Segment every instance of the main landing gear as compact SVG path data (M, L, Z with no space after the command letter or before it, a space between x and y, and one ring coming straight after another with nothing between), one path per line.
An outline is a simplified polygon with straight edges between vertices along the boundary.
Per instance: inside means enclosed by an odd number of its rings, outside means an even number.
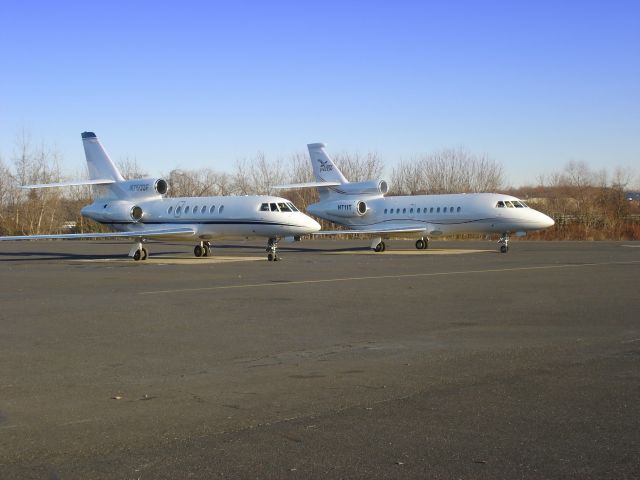
M422 237L415 242L416 249L420 250L423 249L428 249L428 247L429 239L427 238Z
M386 246L384 242L381 237L377 237L372 240L371 245L371 249L379 253L379 252L383 252L386 250Z
M195 246L194 249L194 255L197 257L207 257L211 255L211 247L210 242L206 241L201 241L200 244Z
M502 253L507 253L509 249L508 243L509 241L509 236L508 232L504 232L506 233L503 233L498 242L501 254Z
M269 237L267 246L266 251L268 253L267 257L268 261L278 261L282 259L277 255L277 251L278 239L276 238L270 238Z
M131 257L136 261L142 261L146 260L149 256L148 251L145 247L143 247L142 241L137 241L139 242L134 243L130 250L129 255Z

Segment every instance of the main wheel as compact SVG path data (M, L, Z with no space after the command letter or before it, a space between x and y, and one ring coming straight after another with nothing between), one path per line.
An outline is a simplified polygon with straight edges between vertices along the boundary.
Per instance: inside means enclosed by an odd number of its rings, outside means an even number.
M200 257L203 256L203 247L200 245L196 245L194 248L194 254L196 257Z
M274 259L274 255L271 253L269 253L267 257L268 261L273 261Z
M210 256L211 256L211 248L209 245L205 244L203 251L203 256L207 257Z
M134 253L133 257L134 261L139 261L141 258L141 250L139 249Z
M508 246L504 245L503 244L500 248L500 252L503 253L507 253L508 251Z
M148 251L147 249L143 247L140 251L141 253L140 260L145 261L143 260L147 260L148 256Z
M417 249L422 250L420 249L425 249L426 246L424 240L422 239L418 239L415 244L416 248Z

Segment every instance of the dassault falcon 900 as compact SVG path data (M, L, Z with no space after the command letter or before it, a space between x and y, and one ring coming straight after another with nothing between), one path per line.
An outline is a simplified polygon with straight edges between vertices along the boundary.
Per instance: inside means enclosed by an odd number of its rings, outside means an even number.
M23 188L39 188L90 185L100 189L93 203L81 209L82 215L115 230L115 232L13 236L0 237L1 240L72 239L131 237L134 241L128 255L135 260L146 260L149 254L143 243L146 239L186 240L193 239L198 242L194 249L195 257L209 256L211 252L211 241L224 238L267 237L267 260L278 261L277 248L280 238L296 238L319 230L321 226L317 222L298 210L292 202L283 198L271 196L247 196L167 197L168 182L160 178L149 178L130 180L124 179L93 132L83 132L82 137L90 179L49 184L29 185Z
M385 180L372 180L361 182L349 182L327 154L323 143L308 144L311 163L316 181L276 187L285 189L296 188L318 188L320 201L307 207L308 213L342 226L347 229L315 232L314 235L340 234L374 234L371 248L377 252L384 251L386 247L382 237L394 234L406 234L418 236L415 245L417 249L427 249L430 236L467 233L501 233L499 244L501 253L508 253L509 234L524 235L528 232L539 230L553 226L555 222L550 217L530 207L523 201L512 196L495 193L472 193L435 195L385 196L388 190Z

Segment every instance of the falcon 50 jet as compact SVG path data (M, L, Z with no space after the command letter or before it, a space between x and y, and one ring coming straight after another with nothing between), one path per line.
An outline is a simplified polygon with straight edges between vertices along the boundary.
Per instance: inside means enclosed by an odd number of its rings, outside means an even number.
M34 235L0 237L0 240L74 239L126 237L135 240L128 255L137 261L147 259L149 254L143 243L146 239L181 240L195 239L197 243L193 251L196 257L209 256L211 252L211 241L224 238L267 237L267 260L278 260L277 250L278 240L285 237L297 238L320 230L320 225L314 220L298 210L291 202L283 198L271 196L221 196L168 198L168 182L160 178L149 178L130 180L124 179L93 132L83 132L82 137L90 179L52 184L29 185L23 188L38 188L89 185L100 187L101 192L93 203L81 209L83 215L116 231L107 233Z
M280 186L279 188L302 188L313 187L318 189L320 201L307 207L307 212L347 228L347 230L323 231L313 234L374 234L371 248L378 252L384 251L386 247L382 237L394 234L412 234L419 237L415 243L416 249L424 249L428 247L429 236L466 233L501 233L499 244L501 253L508 253L509 234L523 235L530 231L540 230L554 225L554 220L542 213L531 208L524 202L512 196L495 193L483 193L398 196L384 197L389 188L384 180L374 180L350 183L344 176L326 153L324 143L308 144L310 157L316 182Z

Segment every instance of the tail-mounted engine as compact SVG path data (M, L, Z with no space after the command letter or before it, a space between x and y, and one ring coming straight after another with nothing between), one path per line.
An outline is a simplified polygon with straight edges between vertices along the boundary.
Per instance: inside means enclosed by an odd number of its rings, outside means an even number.
M144 198L167 195L168 189L168 182L163 179L148 178L142 179L128 180L117 184L122 193L122 198Z
M361 217L365 215L369 209L365 201L337 201L327 204L323 204L323 209L326 214L339 217ZM309 213L313 213L311 209Z
M123 223L138 222L142 221L145 213L142 207L134 203L127 201L106 201L105 203L95 202L81 210L83 215L103 223Z
M384 195L388 192L388 185L386 181L382 180L373 180L371 181L345 183L335 187L332 187L339 193L349 195L369 195L373 196Z

